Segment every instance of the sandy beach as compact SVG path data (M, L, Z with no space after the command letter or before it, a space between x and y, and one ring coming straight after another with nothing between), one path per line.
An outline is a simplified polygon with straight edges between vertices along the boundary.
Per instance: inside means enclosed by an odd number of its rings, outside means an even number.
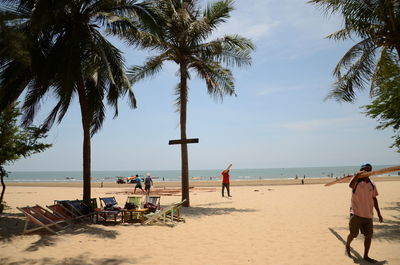
M182 209L182 216L186 219L186 223L178 223L174 226L127 224L76 224L56 235L37 233L22 235L24 218L15 207L38 204L43 206L52 204L54 199L74 199L82 197L81 183L59 184L27 183L8 183L5 200L11 208L0 217L0 265L21 264L100 264L104 265L147 264L303 264L369 264L360 259L363 253L363 237L359 236L352 244L354 260L344 256L344 242L348 232L348 219L351 194L347 184L339 184L329 187L322 186L331 178L312 182L306 179L306 185L299 184L299 180L284 180L285 183L252 181L246 182L242 181L232 183L232 199L220 197L220 182L191 182L191 207ZM381 212L384 218L384 223L380 223L374 218L375 230L370 256L378 260L380 264L400 264L400 181L400 177L378 177L377 182ZM119 204L124 204L127 195L133 192L133 186L108 183L101 188L95 183L92 189L92 197L115 196ZM154 191L162 194L161 204L166 205L180 201L179 183L158 183Z

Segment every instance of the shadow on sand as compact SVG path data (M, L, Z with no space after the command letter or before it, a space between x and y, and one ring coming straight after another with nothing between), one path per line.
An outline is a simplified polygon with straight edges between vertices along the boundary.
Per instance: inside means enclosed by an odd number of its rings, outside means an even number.
M93 237L101 238L114 239L120 234L116 231L108 230L98 226L94 226L89 223L76 223L62 230L57 234L52 234L43 229L37 231L29 234L28 235L34 234L40 237L37 241L33 242L26 250L32 252L44 247L55 245L60 237L67 235L89 234ZM7 213L0 216L0 241L5 244L12 242L13 238L24 235L22 233L24 228L25 222L24 214ZM0 264L4 264L1 261Z
M73 265L107 265L132 264L139 264L143 260L138 260L134 258L119 257L111 258L95 259L91 259L90 256L85 256L81 255L76 257L70 258L66 258L59 260L58 259L45 257L45 258L35 260L31 259L25 259L18 261L12 261L7 258L0 258L0 264L5 265L26 265L30 264L41 265L49 265L47 264L56 265L66 265L64 264Z
M227 202L221 202L211 203L193 206L188 208L181 208L182 210L183 215L194 217L198 217L216 215L222 215L229 214L235 212L249 213L259 211L255 209L243 208L243 209L231 207L211 207L213 206L225 204L230 204L233 202L229 201L225 201Z
M372 264L372 263L369 262L364 260L362 256L355 250L352 247L350 251L353 256L352 258L355 264L369 265ZM330 228L328 228L331 233L343 244L343 252L345 252L345 250L346 240L341 237L334 229ZM387 264L387 261L385 260L383 261L379 261L375 263L373 263L374 264L380 265Z
M95 227L89 224L76 224L71 227L69 227L59 232L59 234L55 235L43 232L45 231L43 230L37 234L41 237L37 241L32 243L26 250L33 252L39 250L40 248L55 245L60 236L69 235L87 234L93 237L101 238L114 239L120 234L116 231L112 231L100 228L101 227Z

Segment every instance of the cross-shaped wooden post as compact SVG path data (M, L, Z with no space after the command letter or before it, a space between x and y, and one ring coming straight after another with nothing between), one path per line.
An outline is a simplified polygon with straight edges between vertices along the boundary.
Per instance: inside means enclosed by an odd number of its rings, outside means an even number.
M173 140L169 140L169 145L181 144L198 143L199 143L199 139L197 138L193 138L189 139L183 139Z
M187 153L187 149L186 150L186 158L185 169L184 166L183 158L184 152L183 153L184 148L183 147L187 148L187 145L187 144L194 143L198 143L200 139L196 138L191 138L193 139L185 139L169 140L169 145L175 145L177 144L181 145L182 151L182 199L184 202L183 206L185 207L189 207L190 206L189 197L189 189L188 168ZM185 172L187 173L185 175L184 171Z

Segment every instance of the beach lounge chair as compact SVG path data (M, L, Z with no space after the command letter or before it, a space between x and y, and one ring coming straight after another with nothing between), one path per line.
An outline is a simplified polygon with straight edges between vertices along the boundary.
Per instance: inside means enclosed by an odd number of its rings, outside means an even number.
M70 221L79 220L80 218L81 217L75 214L71 211L66 208L61 204L54 204L52 205L47 205L46 207L50 209L53 213L54 214L60 216L60 217Z
M172 210L167 212L166 215L171 217L174 221L183 222L185 222L185 220L184 218L180 216L180 208L181 208L183 204L186 200L184 200L178 203L172 205L174 206Z
M143 204L142 199L143 201L143 196L128 196L125 204L123 212L123 216L124 222L138 222L142 223L144 220L144 214L147 213L148 209L143 209Z
M161 208L160 205L160 198L162 197L158 196L146 196L144 200L143 206L144 205L147 203L150 203L157 206L157 210L159 210Z
M67 221L54 215L48 211L44 214L42 214L42 207L39 208L36 206L33 207L28 206L24 207L17 207L17 209L21 211L26 217L23 234L43 229L45 229L50 232L55 234L58 232L53 228L60 230L64 227L60 224ZM29 224L37 225L33 228L28 229Z
M151 224L158 223L167 224L169 223L174 224L174 221L184 221L184 218L181 217L179 213L179 208L181 207L185 200L181 201L181 202L173 204L162 209L154 213L153 213L146 215L147 220L144 221L143 224Z
M143 208L143 202L142 204L143 197L141 196L129 196L128 195L127 200L125 205L129 204L129 203L134 205L135 208L139 209Z
M100 210L96 210L98 216L102 217L105 222L110 220L110 217L116 223L119 216L122 211L122 208L118 206L118 204L115 198L116 197L101 197L100 200L101 208ZM121 221L123 220L122 213L121 215Z
M101 206L102 209L106 209L111 208L115 206L118 206L118 204L115 198L116 197L101 197L99 198Z
M66 208L71 211L77 216L79 217L79 218L92 220L92 218L96 213L91 207L83 203L82 201L78 200L58 200L54 202L57 204L61 204Z

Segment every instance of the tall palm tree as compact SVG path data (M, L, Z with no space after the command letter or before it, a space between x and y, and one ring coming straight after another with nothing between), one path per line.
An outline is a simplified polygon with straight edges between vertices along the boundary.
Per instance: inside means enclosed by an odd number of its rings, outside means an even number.
M155 7L158 11L157 18L158 32L146 31L132 32L125 36L132 45L158 52L158 54L147 59L143 66L133 66L128 71L128 75L133 83L155 74L160 71L164 62L169 61L175 62L179 68L180 81L176 88L176 102L177 108L180 113L180 133L181 139L187 139L186 131L188 90L188 79L190 79L190 71L196 73L200 78L205 80L209 94L217 98L221 98L225 95L235 95L235 89L233 76L230 70L222 66L222 64L240 66L251 65L251 59L250 54L254 47L251 41L238 35L226 36L212 40L208 40L213 31L221 24L225 22L233 8L232 0L218 1L208 5L202 13L197 0L161 0L154 3ZM190 206L189 197L189 173L187 144L183 143L181 149L182 199L187 199L183 206Z
M355 91L364 89L366 85L370 83L372 77L377 70L377 65L382 58L382 52L384 48L397 51L397 55L400 59L400 0L312 0L308 2L317 6L327 13L337 13L343 16L344 20L344 28L328 36L328 38L336 40L345 40L354 37L359 40L355 45L350 48L336 66L334 73L337 79L332 90L328 96L337 100L351 102L355 100Z
M128 93L130 106L136 108L136 101L129 81L125 73L124 61L120 51L105 38L101 29L107 30L114 33L129 29L134 31L139 17L145 22L152 21L151 14L148 10L148 5L132 0L118 0L114 1L100 0L1 0L2 8L0 16L0 22L5 28L0 35L12 36L10 39L0 37L0 104L2 108L14 101L21 95L22 91L26 91L23 107L23 123L28 126L33 120L44 97L49 94L54 95L57 101L54 107L44 122L44 127L50 128L55 121L61 122L75 96L77 96L80 106L83 131L83 199L88 200L91 196L91 138L101 127L105 117L105 101L115 110L114 117L118 116L118 99ZM8 55L3 48L12 46L12 41L16 41L23 49L25 56L19 53Z

